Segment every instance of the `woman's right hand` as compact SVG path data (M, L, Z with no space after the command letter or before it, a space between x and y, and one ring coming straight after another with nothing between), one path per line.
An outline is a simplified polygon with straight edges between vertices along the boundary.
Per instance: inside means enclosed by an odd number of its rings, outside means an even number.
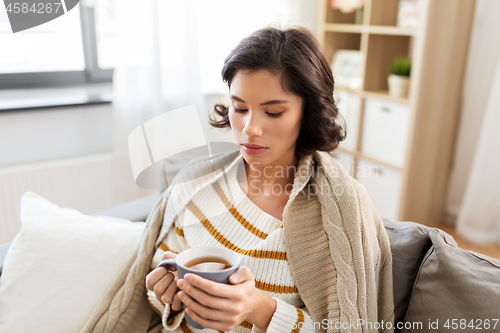
M178 289L177 285L178 275L175 267L170 266L171 270L164 267L157 268L150 272L146 277L146 285L147 289L154 292L158 300L171 305L172 310L179 311L182 309L182 303L178 297ZM167 251L162 255L161 260L176 258L177 254L170 251Z

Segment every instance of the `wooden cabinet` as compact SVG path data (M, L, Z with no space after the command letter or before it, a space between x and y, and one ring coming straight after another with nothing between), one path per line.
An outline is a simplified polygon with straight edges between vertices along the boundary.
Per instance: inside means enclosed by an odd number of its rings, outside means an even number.
M347 140L333 153L352 175L364 185L381 215L394 220L408 220L430 225L442 222L444 213L446 192L460 107L462 84L469 44L469 38L474 12L475 0L421 0L419 25L414 28L397 26L399 0L365 0L364 9L350 14L344 14L330 6L330 1L322 0L320 10L319 38L325 46L330 63L338 50L357 50L363 54L363 84L358 90L335 86L334 95L347 126ZM388 95L388 67L394 58L403 55L412 59L409 95L403 99Z

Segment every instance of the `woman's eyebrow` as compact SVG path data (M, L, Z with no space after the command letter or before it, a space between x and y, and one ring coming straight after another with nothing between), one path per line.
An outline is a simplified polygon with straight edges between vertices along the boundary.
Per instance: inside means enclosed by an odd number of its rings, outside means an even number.
M280 100L276 99L274 100L266 101L266 102L259 104L262 106L267 105L278 104L282 104L290 102L287 100ZM242 99L234 95L230 95L230 99L231 98L240 102L245 103Z

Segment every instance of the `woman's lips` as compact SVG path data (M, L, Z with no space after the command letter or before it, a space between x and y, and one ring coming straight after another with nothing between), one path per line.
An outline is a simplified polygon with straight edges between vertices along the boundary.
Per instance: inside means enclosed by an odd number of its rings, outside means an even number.
M243 149L245 153L253 155L257 155L262 153L266 151L269 148L265 147L255 148L242 145Z

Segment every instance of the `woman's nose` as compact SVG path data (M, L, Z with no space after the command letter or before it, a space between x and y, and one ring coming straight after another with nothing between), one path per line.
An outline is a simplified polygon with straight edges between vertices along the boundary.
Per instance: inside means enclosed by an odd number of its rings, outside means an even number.
M244 127L242 131L245 135L249 136L261 136L262 134L262 127L260 123L255 114L250 113L246 118L245 116L245 123Z

